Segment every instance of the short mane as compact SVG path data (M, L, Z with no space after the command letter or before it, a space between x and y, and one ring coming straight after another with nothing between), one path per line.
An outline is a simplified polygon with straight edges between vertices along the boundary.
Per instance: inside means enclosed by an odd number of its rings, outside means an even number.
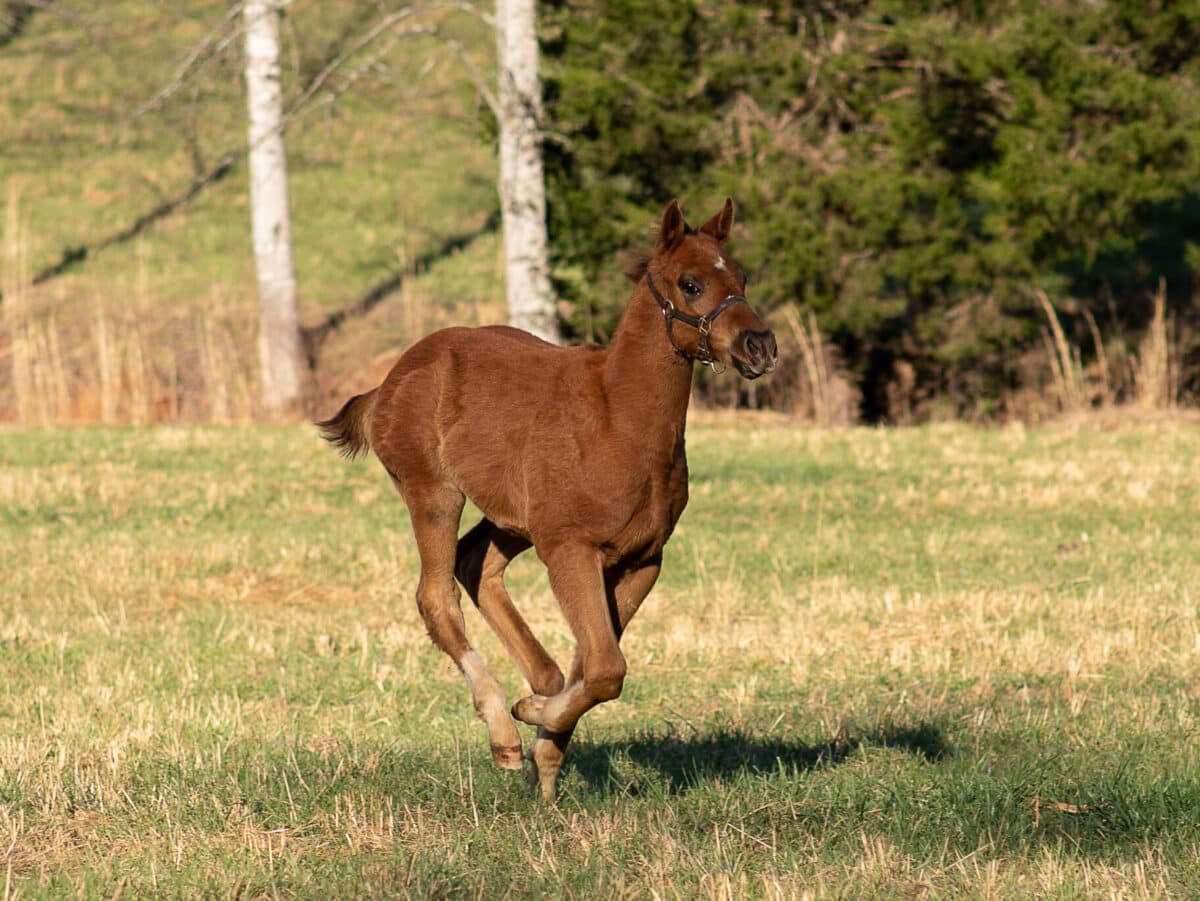
M643 278L648 270L650 262L652 258L652 254L643 250L636 250L629 253L629 259L624 273L627 278L635 284Z

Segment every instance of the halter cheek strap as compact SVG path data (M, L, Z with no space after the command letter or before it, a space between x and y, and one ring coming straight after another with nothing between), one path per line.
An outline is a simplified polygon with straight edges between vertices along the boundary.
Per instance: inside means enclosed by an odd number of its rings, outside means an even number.
M717 360L710 343L711 324L721 312L736 303L749 303L744 295L729 295L706 314L697 316L681 311L667 298L660 293L647 270L645 278L651 293L661 308L669 341L677 354L687 360L693 360L709 366L717 373ZM696 329L699 333L699 345L696 353L690 355L678 345L673 335L673 323L676 319Z

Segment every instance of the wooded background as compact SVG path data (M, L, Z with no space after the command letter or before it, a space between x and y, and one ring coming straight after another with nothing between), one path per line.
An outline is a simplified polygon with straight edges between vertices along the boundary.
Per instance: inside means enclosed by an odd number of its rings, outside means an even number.
M1172 356L1171 397L1195 399L1200 383L1195 270L1200 263L1199 124L1200 8L1195 3L1069 2L649 3L545 3L543 25L548 127L550 230L563 295L580 302L572 320L578 332L607 331L617 308L611 251L637 239L661 198L679 193L709 206L726 193L741 201L735 252L750 272L751 295L772 310L794 304L802 324L810 311L832 343L866 420L893 420L944 413L984 418L1033 412L1067 380L1084 406L1136 395L1140 341L1155 320L1154 296L1163 285ZM1040 298L1047 297L1062 328L1061 342ZM782 379L762 390L787 392Z
M620 255L643 244L665 202L679 196L692 219L707 217L727 193L739 203L733 251L750 272L750 297L769 312L784 345L781 372L755 386L702 376L698 390L710 403L776 407L827 422L1031 418L1125 402L1156 408L1195 403L1200 394L1200 313L1194 276L1200 264L1200 50L1200 10L1195 3L1071 2L648 3L539 3L548 220L554 284L568 341L606 340L629 292ZM0 135L7 213L0 371L8 378L0 416L33 421L251 417L255 300L244 165L244 102L235 8L219 2L8 2L0 6ZM504 321L503 266L498 257L494 115L481 98L496 81L490 7L415 4L404 25L357 49L361 38L402 3L296 0L285 8L283 74L298 277L317 408L374 377L410 341L441 324ZM24 366L25 401L14 396L16 367Z

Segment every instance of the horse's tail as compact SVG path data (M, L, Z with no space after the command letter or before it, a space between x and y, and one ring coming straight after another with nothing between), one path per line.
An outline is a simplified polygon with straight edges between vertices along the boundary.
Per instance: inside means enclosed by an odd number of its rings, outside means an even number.
M337 447L343 456L353 458L366 451L370 446L368 431L378 388L366 393L354 396L343 405L339 412L329 419L315 423L321 432L323 438Z

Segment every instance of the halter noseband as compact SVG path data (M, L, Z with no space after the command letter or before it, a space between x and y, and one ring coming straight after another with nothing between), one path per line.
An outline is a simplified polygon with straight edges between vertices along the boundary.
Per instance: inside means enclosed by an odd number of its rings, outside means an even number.
M744 295L729 295L705 315L695 316L680 310L668 299L659 292L647 270L645 278L648 287L661 309L664 319L668 338L676 353L686 360L699 362L712 368L714 372L721 372L717 368L717 360L711 346L710 337L712 323L721 312L736 303L749 303ZM698 351L690 356L677 343L673 335L673 320L678 320L696 329L700 334Z

